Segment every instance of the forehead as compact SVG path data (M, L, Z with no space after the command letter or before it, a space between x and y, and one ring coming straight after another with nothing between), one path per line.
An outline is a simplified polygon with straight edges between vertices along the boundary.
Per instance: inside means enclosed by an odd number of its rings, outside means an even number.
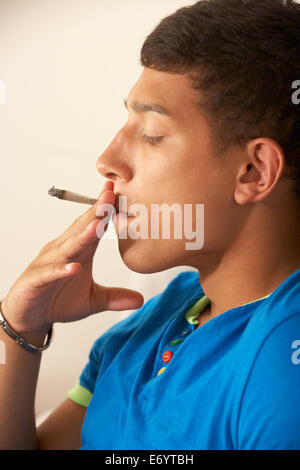
M148 68L144 68L140 77L129 93L127 101L129 106L135 102L146 104L154 104L165 108L171 116L176 119L190 117L194 116L199 118L199 109L196 105L197 97L197 92L192 88L190 80L186 74L178 74L158 71Z

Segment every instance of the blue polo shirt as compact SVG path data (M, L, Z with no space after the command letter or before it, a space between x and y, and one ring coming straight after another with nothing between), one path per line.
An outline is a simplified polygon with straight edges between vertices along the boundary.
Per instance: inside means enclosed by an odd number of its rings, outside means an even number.
M69 398L87 408L82 431L82 449L131 450L262 449L300 449L300 269L285 279L277 289L268 296L245 305L228 310L195 330L195 317L209 302L200 284L198 273L189 271L181 273L170 282L165 290L148 301L139 309L111 328L96 340L91 350L88 361L79 379L79 383L68 393Z

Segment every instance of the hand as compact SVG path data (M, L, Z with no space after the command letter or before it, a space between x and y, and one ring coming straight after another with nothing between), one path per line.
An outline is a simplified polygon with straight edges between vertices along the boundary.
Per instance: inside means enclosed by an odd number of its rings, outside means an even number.
M99 200L81 216L59 237L44 246L35 260L31 263L14 284L2 302L2 308L3 314L12 328L20 335L48 331L51 325L56 322L70 322L79 320L96 313L108 310L123 310L136 309L142 306L144 301L143 297L139 292L123 288L105 287L94 282L92 275L93 258L101 237L107 229L107 225L100 230L101 221L105 217L97 217L97 208L102 204L114 204L115 198L113 191L114 183L108 180L104 186Z

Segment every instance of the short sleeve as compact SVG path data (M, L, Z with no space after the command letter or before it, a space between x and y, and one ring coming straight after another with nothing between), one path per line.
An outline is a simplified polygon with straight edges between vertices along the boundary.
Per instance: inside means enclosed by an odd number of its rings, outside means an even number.
M67 396L73 401L87 408L93 395L99 371L108 365L130 335L137 326L137 316L140 312L141 308L123 320L113 326L109 329L95 341L90 351L87 363L82 372L78 381L72 389L68 391Z
M88 407L89 404L92 397L92 395L89 390L81 385L80 386L80 382L78 382L72 389L68 391L67 396L69 398L76 403L82 406L87 407Z
M99 369L99 365L101 360L101 348L100 343L105 341L106 334L96 340L93 345L89 354L88 361L81 374L78 382L72 389L68 391L67 396L73 401L85 407L88 407L93 394L98 373Z
M257 354L248 378L241 401L240 411L237 429L238 450L300 450L300 403L299 399L300 381L300 312L284 320L271 331L265 339Z
M122 347L136 329L140 327L146 319L148 314L160 303L161 293L149 300L140 308L121 321L114 325L96 340L93 345L89 354L88 361L81 374L78 382L72 389L68 391L67 396L73 401L87 408L93 395L98 375L106 369Z
M85 407L88 407L93 394L98 373L99 369L99 365L101 360L101 343L105 342L105 338L106 334L96 340L93 345L89 354L88 361L80 376L78 383L70 390L68 391L67 396L73 401Z

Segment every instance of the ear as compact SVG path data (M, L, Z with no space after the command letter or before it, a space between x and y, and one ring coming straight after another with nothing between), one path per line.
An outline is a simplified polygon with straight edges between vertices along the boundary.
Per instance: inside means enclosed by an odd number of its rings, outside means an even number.
M236 178L236 185L234 194L234 198L237 203L241 205L248 204L254 202L262 201L268 197L275 189L282 175L285 163L284 153L280 145L272 139L266 138L258 138L248 142L246 149L246 159L240 168Z

